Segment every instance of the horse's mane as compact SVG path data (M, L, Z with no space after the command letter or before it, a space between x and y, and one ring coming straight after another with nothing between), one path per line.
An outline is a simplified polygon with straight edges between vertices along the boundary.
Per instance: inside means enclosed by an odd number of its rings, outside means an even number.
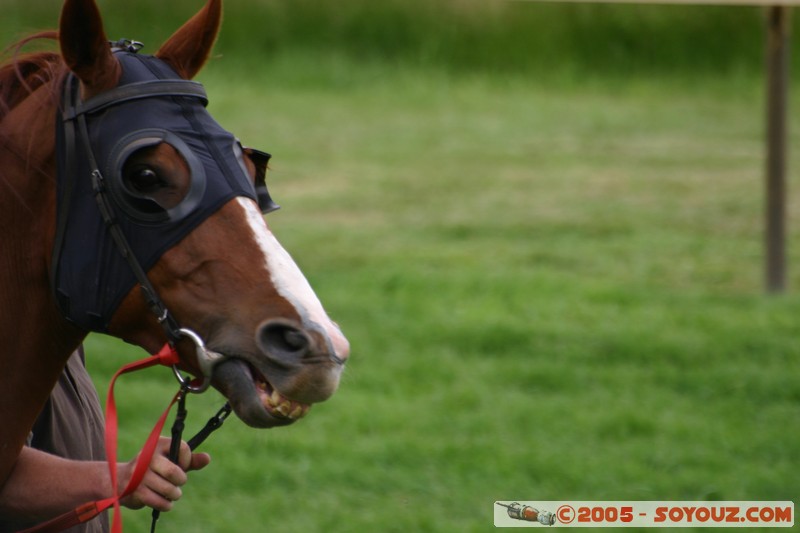
M31 160L28 154L17 152L11 149L8 143L8 130L11 125L6 123L5 119L11 111L37 90L49 84L52 101L58 105L59 99L59 90L68 70L59 52L41 51L21 53L21 49L33 41L50 42L57 41L57 31L47 31L30 35L13 44L0 53L0 148L8 148L10 152L25 161L28 174L48 175L37 162ZM22 205L27 206L23 196L17 192L13 186L3 188L7 184L4 167L0 164L0 192L3 196L8 193L18 198ZM28 150L34 145L29 143Z
M12 56L0 63L0 123L13 108L19 104L32 93L45 84L52 82L53 96L56 100L60 80L66 75L67 70L60 53L51 51L41 51L22 54L21 49L32 41L47 40L53 41L57 39L57 33L53 31L47 31L34 34L24 38L8 47L3 54Z

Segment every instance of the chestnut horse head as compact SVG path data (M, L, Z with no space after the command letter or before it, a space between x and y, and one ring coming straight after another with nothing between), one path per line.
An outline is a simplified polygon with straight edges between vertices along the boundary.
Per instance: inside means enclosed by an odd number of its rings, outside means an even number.
M276 208L265 189L267 154L243 147L205 111L206 95L200 84L190 81L206 62L220 25L222 0L211 0L151 56L140 54L134 42L108 43L95 0L65 0L58 35L60 52L16 57L0 68L0 313L0 418L4 425L0 440L0 484L6 478L33 422L69 355L90 330L109 333L154 353L168 340L175 344L185 370L204 376L229 399L238 417L253 427L285 426L305 414L310 404L325 400L335 391L349 350L348 342L326 313L298 267L269 230L261 213Z

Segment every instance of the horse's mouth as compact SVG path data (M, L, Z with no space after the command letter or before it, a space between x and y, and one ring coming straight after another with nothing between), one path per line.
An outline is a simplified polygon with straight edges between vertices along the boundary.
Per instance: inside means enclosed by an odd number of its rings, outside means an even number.
M305 416L312 406L301 403L287 398L280 394L258 370L252 365L248 363L247 365L256 388L257 393L264 407L271 416L278 418L283 418L295 421Z
M289 425L306 415L311 406L285 397L272 386L267 378L250 363L240 358L232 357L215 366L212 384L229 400L234 411L241 420L252 427L266 428Z

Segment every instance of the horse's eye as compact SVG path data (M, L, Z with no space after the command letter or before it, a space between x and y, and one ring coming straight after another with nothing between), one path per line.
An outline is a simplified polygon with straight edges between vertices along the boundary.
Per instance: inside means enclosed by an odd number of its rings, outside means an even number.
M134 169L126 174L125 178L131 188L137 192L144 193L152 191L165 184L156 171L149 167L140 167Z

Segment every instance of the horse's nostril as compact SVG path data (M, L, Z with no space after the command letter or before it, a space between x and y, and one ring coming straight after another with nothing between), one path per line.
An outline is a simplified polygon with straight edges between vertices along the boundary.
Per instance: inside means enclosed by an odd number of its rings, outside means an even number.
M289 324L282 322L270 322L263 325L259 332L259 342L263 350L276 357L301 357L309 351L311 346L311 341L307 334L301 330Z
M282 318L274 318L261 323L256 330L255 339L260 353L256 354L258 360L253 362L253 366L258 368L273 390L287 398L299 403L310 404L324 401L335 391L338 385L342 369L342 365L331 357L327 339L311 325L307 330L299 322Z
M288 329L284 331L283 337L287 347L293 348L297 351L305 349L308 345L308 338L302 333L298 331L293 331Z

